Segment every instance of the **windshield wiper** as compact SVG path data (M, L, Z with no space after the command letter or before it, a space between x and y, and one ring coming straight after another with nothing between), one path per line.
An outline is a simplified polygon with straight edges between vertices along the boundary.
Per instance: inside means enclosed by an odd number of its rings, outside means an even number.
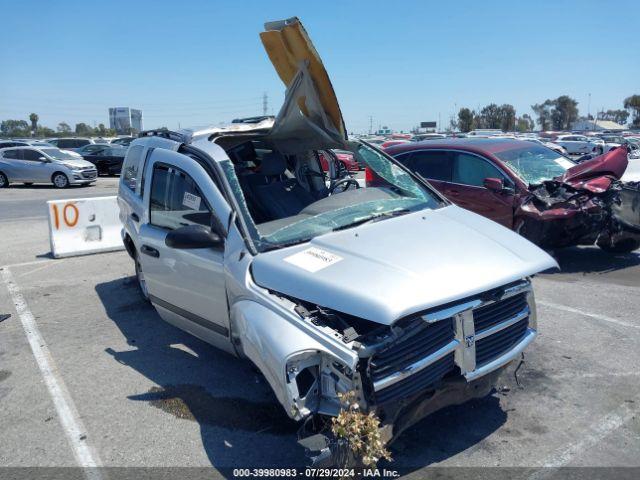
M332 231L338 231L350 228L364 224L368 223L372 223L378 221L388 218L399 216L412 212L412 209L399 209L372 215L368 217L355 221L351 223L334 228Z

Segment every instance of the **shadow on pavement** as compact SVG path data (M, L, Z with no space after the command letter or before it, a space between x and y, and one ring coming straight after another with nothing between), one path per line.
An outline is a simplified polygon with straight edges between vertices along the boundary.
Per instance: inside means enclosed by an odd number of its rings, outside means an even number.
M626 254L614 254L606 252L595 246L593 247L574 247L556 250L554 256L560 266L560 271L551 272L546 275L562 280L564 276L568 279L581 278L592 275L598 278L606 278L620 284L633 286L637 284L637 279L640 274L640 251L636 251Z
M134 369L155 383L158 387L132 394L123 394L123 400L142 401L177 418L195 421L200 427L203 446L212 465L219 469L261 467L303 467L308 463L302 448L297 445L298 424L289 419L266 382L249 363L233 357L162 321L153 308L143 300L133 276L97 285L96 290L109 317L122 332L131 348L125 351L105 350L117 361ZM404 433L392 447L394 460L388 467L411 471L443 460L466 450L491 434L506 422L507 415L494 395L459 406L448 408L433 414Z

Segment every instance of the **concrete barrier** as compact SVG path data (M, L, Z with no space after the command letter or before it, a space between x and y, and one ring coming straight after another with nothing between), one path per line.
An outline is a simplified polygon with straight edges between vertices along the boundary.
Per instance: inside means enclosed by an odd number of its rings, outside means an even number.
M124 249L121 234L122 225L118 217L119 209L116 196L47 201L51 251L54 257L57 258L120 250Z

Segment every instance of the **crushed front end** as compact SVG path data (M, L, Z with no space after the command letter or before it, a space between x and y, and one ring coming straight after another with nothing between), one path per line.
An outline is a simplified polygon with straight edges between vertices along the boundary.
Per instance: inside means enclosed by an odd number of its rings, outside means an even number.
M400 319L392 325L373 328L367 324L347 324L348 319L342 318L344 330L340 333L358 353L359 361L356 372L335 372L328 377L322 389L330 387L333 393L337 384L346 389L345 374L353 381L352 386L364 412L374 412L381 419L381 431L385 440L391 442L409 427L437 410L489 394L503 371L510 363L521 358L523 351L537 335L536 311L532 287L529 280L522 280L464 299ZM332 460L331 442L327 435L327 425L314 416L307 421L301 432L301 444L307 448L317 464L330 464ZM369 329L366 333L360 334L364 327ZM324 409L324 416L331 413Z
M636 184L622 182L618 179L626 167L626 150L621 148L579 165L568 171L563 177L529 186L529 194L522 197L515 213L514 229L529 240L543 248L557 248L578 245L591 245L596 243L604 249L626 251L637 249L640 242L640 217L638 204L640 203L640 187Z

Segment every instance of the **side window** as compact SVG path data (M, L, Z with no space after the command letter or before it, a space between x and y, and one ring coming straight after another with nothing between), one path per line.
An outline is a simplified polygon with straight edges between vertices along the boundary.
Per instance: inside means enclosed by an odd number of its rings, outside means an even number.
M135 145L130 148L127 153L123 164L122 173L123 183L130 189L135 192L138 185L139 180L142 173L141 169L142 155L144 147L140 145Z
M23 155L23 160L34 161L39 161L39 158L45 156L40 153L34 150L29 149L25 149L22 151Z
M7 159L21 159L20 150L18 149L11 149L3 152L3 157Z
M186 174L179 169L162 165L156 165L153 170L150 199L150 223L155 226L172 230L184 226L197 225L211 226L212 213L195 182Z
M410 160L410 168L417 173L426 179L440 181L451 182L452 178L452 153L444 151L419 151L413 153Z
M58 148L73 148L72 142L71 140L63 139L59 139L57 143Z
M504 180L504 175L493 165L488 161L474 155L463 153L457 153L454 165L453 174L453 182L465 185L483 187L484 178L498 178Z

